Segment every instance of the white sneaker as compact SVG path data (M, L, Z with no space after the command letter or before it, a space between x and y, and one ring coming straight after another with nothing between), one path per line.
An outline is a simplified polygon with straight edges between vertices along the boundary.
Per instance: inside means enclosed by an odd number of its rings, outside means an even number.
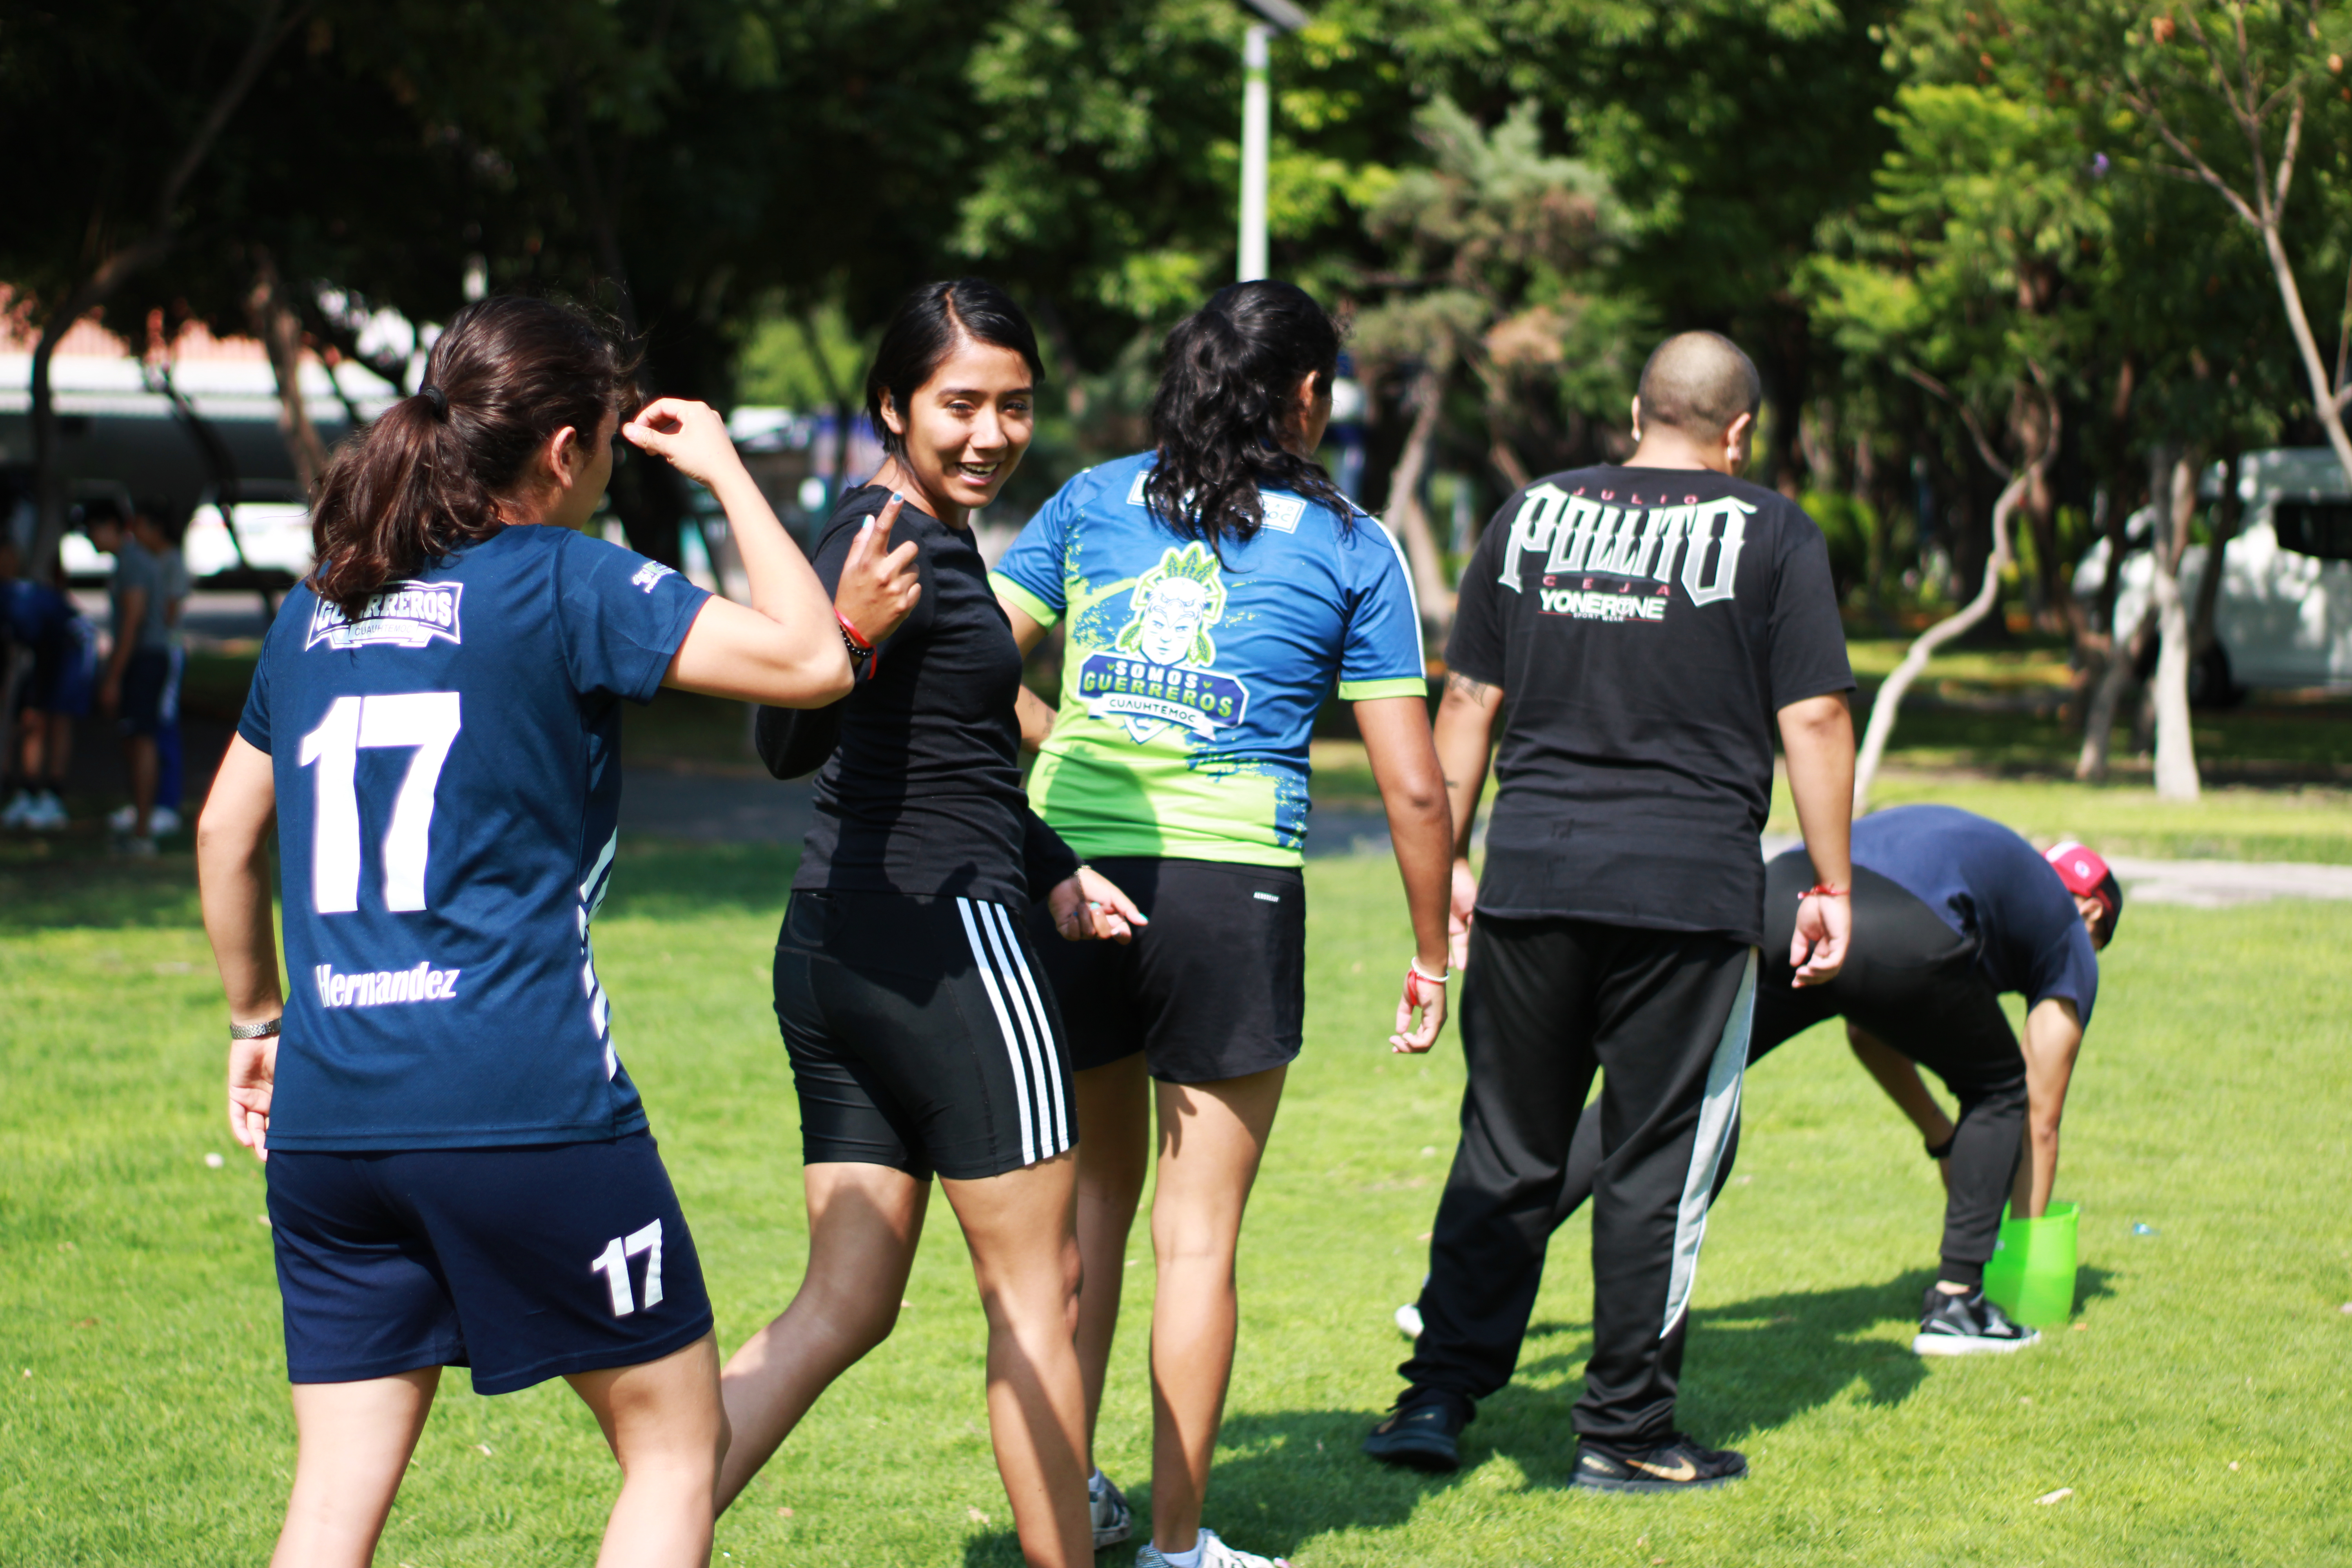
M182 823L179 814L172 808L159 805L151 809L150 817L151 835L156 837L167 836L180 830ZM108 826L118 836L128 836L132 833L136 821L136 805L125 805L108 816Z
M24 826L35 831L41 832L58 830L69 826L69 817L58 795L53 791L45 791L32 800Z
M1129 1540L1133 1532L1129 1504L1117 1486L1097 1471L1089 1481L1088 1491L1095 1547L1097 1552Z
M1243 1552L1227 1545L1212 1531L1203 1527L1198 1532L1198 1568L1290 1568L1286 1560L1268 1558ZM1170 1558L1152 1543L1148 1542L1138 1552L1135 1568L1172 1568Z
M14 829L26 827L35 803L30 792L20 789L8 801L5 808L0 808L0 828Z

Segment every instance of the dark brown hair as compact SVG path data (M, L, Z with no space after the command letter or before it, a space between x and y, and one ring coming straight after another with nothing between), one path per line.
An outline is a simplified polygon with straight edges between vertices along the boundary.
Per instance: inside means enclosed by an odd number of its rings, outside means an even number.
M902 300L884 331L866 380L866 409L870 424L887 454L904 457L904 436L891 430L882 416L886 398L903 422L908 420L914 395L965 339L1020 353L1035 380L1044 380L1044 371L1033 327L1017 304L992 282L970 277L919 285Z
M316 566L307 582L316 594L355 619L377 591L464 545L489 538L505 526L496 497L520 479L534 452L559 429L572 426L584 446L597 437L606 413L621 417L635 407L634 360L586 313L543 300L502 296L467 305L452 320L431 351L419 393L396 403L333 454L311 510Z

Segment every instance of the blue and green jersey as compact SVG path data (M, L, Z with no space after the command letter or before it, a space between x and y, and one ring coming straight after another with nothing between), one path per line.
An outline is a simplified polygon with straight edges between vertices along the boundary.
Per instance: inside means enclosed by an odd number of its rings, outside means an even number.
M1102 465L1072 479L1038 512L991 574L997 592L1044 626L1068 618L1059 716L1028 783L1033 807L1082 856L1154 856L1283 867L1301 862L1308 807L1308 744L1314 718L1335 684L1342 700L1426 695L1417 608L1403 555L1381 522L1359 511L1346 521L1318 503L1279 490L1261 495L1265 524L1252 539L1213 547L1181 536L1148 511L1142 488L1154 458L1147 453Z

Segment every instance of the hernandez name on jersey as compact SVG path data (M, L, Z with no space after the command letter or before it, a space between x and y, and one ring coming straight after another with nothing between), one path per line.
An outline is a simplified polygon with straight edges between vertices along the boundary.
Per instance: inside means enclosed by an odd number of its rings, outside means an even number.
M618 1136L644 1126L643 1109L612 1045L609 1004L596 975L588 926L607 886L618 836L618 700L649 700L707 595L656 563L563 529L516 526L385 588L352 616L299 587L268 636L238 732L271 758L277 788L286 952L294 976L278 1056L270 1140L278 1148L346 1151L536 1143Z
M1150 514L1142 489L1154 459L1149 453L1101 466L1074 479L1043 507L992 574L998 592L1044 626L1068 617L1060 712L1028 785L1034 806L1080 854L1162 856L1271 865L1298 864L1306 833L1308 734L1332 684L1346 700L1426 693L1416 609L1402 557L1381 525L1360 513L1346 521L1295 494L1262 495L1263 527L1250 541L1214 547L1180 536Z

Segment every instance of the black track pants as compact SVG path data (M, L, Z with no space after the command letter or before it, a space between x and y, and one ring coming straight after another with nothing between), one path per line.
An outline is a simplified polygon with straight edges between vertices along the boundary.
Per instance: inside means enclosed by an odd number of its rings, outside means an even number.
M1853 941L1848 963L1829 985L1794 990L1787 958L1797 899L1815 879L1801 849L1777 858L1769 869L1767 926L1749 1062L1827 1018L1841 1016L1939 1078L1961 1103L1948 1167L1949 1184L1941 1255L1944 1279L1978 1284L1998 1238L2000 1208L2010 1193L2021 1147L2027 1104L2022 1053L1990 984L1975 965L1975 943L1955 932L1931 909L1895 882L1860 867L1854 868ZM1595 1106L1580 1121L1553 1221L1562 1221L1590 1196L1602 1154L1601 1117ZM1717 1174L1717 1191L1728 1177L1738 1142L1736 1132Z
M1736 1116L1755 981L1755 950L1723 935L1629 929L1567 920L1516 921L1480 916L1473 930L1461 1026L1469 1071L1459 1144L1436 1219L1415 1355L1399 1369L1410 1383L1480 1398L1504 1386L1512 1375L1539 1281L1573 1131L1596 1069L1603 1073L1599 1122L1605 1153L1595 1176L1593 1350L1574 1424L1580 1434L1627 1447L1650 1447L1671 1433L1689 1299L1717 1162Z

